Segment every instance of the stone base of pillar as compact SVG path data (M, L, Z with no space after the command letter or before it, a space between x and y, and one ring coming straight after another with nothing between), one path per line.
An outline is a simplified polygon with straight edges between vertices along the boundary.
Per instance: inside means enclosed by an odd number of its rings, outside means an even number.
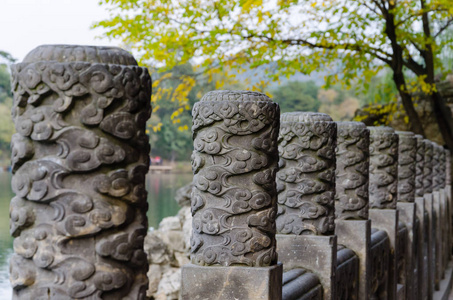
M441 219L442 212L440 191L433 191L433 211L436 217L434 218L435 222L434 227L435 227L434 231L435 243L435 277L434 275L435 283L435 290L439 290L440 286L439 285L441 280L443 276L442 267L443 262L442 257L442 222L441 224L442 218Z
M445 279L445 274L446 268L450 259L451 255L448 250L449 238L449 221L451 221L448 216L449 212L449 207L448 207L446 191L445 189L440 189L440 205L441 217L440 221L441 227L442 232L441 233L442 258L441 269L442 279Z
M369 287L371 271L370 247L371 231L371 221L367 220L336 220L335 232L337 236L337 240L338 244L343 245L355 252L359 259L359 295L358 299L370 299L370 291Z
M292 235L276 234L277 246L277 250L279 261L283 263L284 271L296 268L304 268L317 275L323 287L324 300L332 300L336 299L335 282L335 274L337 263L337 240L336 236Z
M281 263L270 267L255 267L233 266L224 267L222 266L200 266L192 264L187 264L182 267L182 274L181 299L186 300L202 300L217 299L232 300L237 299L282 300L282 277L283 269Z
M416 216L419 222L418 239L418 283L414 286L418 286L418 291L419 299L427 299L428 295L429 272L428 269L428 253L429 241L428 237L429 233L429 217L427 212L425 208L425 199L422 197L416 197L415 201L416 205Z
M388 235L390 243L390 248L388 276L388 300L397 300L397 262L396 258L398 257L397 237L398 233L398 224L399 214L397 210L391 209L369 209L369 218L372 223L372 227L381 230L386 231Z
M433 298L429 295L433 295L435 288L435 275L436 271L435 254L436 236L435 229L436 231L435 213L433 203L433 193L429 193L424 195L425 203L425 208L427 212L429 217L428 232L429 232L428 237L428 271L429 275L428 296L428 300Z
M432 298L434 300L448 300L450 292L451 292L453 280L453 262L449 262L449 263L446 268L445 274L445 278L439 282L439 290L435 291Z
M415 269L415 249L414 240L416 240L416 236L417 234L415 225L416 223L416 203L398 202L397 204L397 208L399 212L399 221L405 224L407 231L407 241L405 257L405 281L406 285L405 290L406 290L405 294L408 299L416 299L414 292L414 280L415 276L419 276L414 271L419 269Z

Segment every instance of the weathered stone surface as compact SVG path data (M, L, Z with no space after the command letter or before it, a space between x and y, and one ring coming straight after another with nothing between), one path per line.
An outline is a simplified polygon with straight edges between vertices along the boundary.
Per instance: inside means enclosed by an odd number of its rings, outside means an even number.
M323 290L318 278L313 274L302 268L296 268L283 273L282 300L291 300L295 299L302 300L322 300L322 294Z
M340 298L343 299L370 299L370 290L372 275L371 270L373 261L370 256L370 250L371 244L370 240L371 236L371 221L367 220L336 220L335 234L337 235L338 244L345 246L355 252L359 259L358 274L358 298Z
M369 215L373 229L375 229L386 232L388 236L389 246L387 272L387 281L386 285L387 289L387 294L388 299L397 299L396 290L398 279L398 262L397 258L401 255L399 253L398 240L399 212L395 209L369 209ZM376 270L375 264L379 264L373 262L373 266L372 268ZM378 294L383 293L382 289L379 289ZM372 238L372 249L373 247L373 236ZM383 255L387 255L384 252Z
M251 299L262 300L281 299L282 295L282 265L280 264L268 267L254 267L232 266L225 267L219 266L201 266L189 264L182 269L182 286L181 299L186 300L237 299Z
M419 299L427 299L428 295L429 273L428 253L429 241L429 216L426 210L425 206L426 206L424 197L416 197L415 204L416 202L416 210L417 218L419 222L418 233L418 276L417 280L414 285L418 288L418 293Z
M423 181L424 177L424 169L425 147L425 143L423 139L423 136L419 135L415 135L415 136L417 143L416 159L415 174L416 172L415 179L415 185L416 189L415 196L418 197L423 197L425 192L424 189L424 185Z
M355 300L362 299L359 296L359 259L355 252L341 245L338 245L337 250L337 264L335 278L336 276L336 291L337 299L346 299Z
M425 139L424 142L425 153L424 156L424 177L423 181L424 185L424 190L425 194L427 194L432 193L433 189L433 152L434 148L432 142L428 141L430 140Z
M304 234L327 235L333 234L334 230L335 160L336 125L328 115L320 113L304 112L284 113L281 118L281 126L279 140L280 169L277 175L278 202L277 231L283 234L294 234L299 235Z
M390 256L390 243L388 235L386 231L373 228L371 236L370 259L372 261L371 266L370 287L370 292L373 298L371 299L388 299L388 286L389 270L388 268Z
M277 261L277 254L275 250L275 217L277 209L277 198L275 176L278 166L277 140L279 127L279 106L264 94L244 91L214 91L206 94L193 108L193 127L194 151L192 157L194 177L194 187L191 202L193 218L193 230L191 246L191 262L197 265L220 265L225 266L238 265L262 267L274 265Z
M120 48L59 45L39 46L27 55L23 62L12 66L12 85L14 96L12 115L17 131L12 141L12 164L13 172L12 187L16 195L11 202L11 234L16 237L14 244L15 253L10 261L11 281L14 291L14 299L140 299L145 298L148 281L146 274L148 266L143 248L143 242L147 229L147 205L144 181L149 161L148 155L149 149L148 138L145 133L145 124L150 115L151 80L147 70L138 66L133 57Z
M417 245L417 225L418 225L416 217L416 207L415 203L409 202L398 202L399 219L403 223L404 231L405 237L401 237L399 248L400 257L399 262L404 262L404 267L399 270L400 283L404 283L406 297L409 299L416 299L416 290L415 279L418 275L418 271L417 264L418 258L416 249Z
M412 132L396 131L399 137L398 150L398 202L415 202L415 195L416 187L415 182L416 172L415 165L416 167L417 145L417 140Z
M382 209L386 208L391 209L396 209L397 196L398 142L398 136L391 127L369 127L370 131L370 159L369 202L370 208L377 208Z
M336 281L335 273L337 265L337 239L335 235L330 236L308 235L282 234L277 234L277 249L279 256L279 261L283 263L283 267L285 271L297 268L304 268L315 274L319 279L323 288L323 300L332 300L336 299Z
M438 191L442 188L442 184L443 180L441 175L442 171L442 167L440 166L441 154L442 150L441 152L442 147L437 144L433 143L433 153L432 166L433 174L432 179L433 191Z
M341 219L349 219L368 220L368 205L369 201L368 196L369 166L369 130L363 123L357 122L337 122L336 168L335 172L336 176L335 212L336 220Z

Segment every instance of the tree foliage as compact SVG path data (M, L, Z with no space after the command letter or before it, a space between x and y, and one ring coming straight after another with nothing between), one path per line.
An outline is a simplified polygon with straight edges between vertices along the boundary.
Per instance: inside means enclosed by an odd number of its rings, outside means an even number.
M278 103L280 107L282 113L286 112L297 111L318 111L319 107L321 104L317 98L319 88L313 81L303 82L291 81L283 85L281 85L276 89L271 92L274 101Z
M322 69L335 70L326 79L327 85L337 82L350 86L358 82L365 92L370 86L370 81L385 68L391 70L393 81L412 124L412 130L423 134L423 128L413 106L411 92L420 90L433 95L432 101L439 118L439 125L447 142L453 147L453 123L444 103L438 96L434 82L435 70L440 70L439 57L443 48L452 44L453 37L444 35L453 22L453 7L450 0L308 0L303 1L285 0L133 0L100 0L111 10L111 19L99 22L96 26L106 28L106 36L120 39L140 54L141 62L160 69L169 70L180 64L190 63L208 77L235 68L263 66L266 70L268 79L277 80L283 75L289 76L297 71L308 73ZM187 83L181 89L190 89L195 85Z
M15 130L13 123L11 119L12 95L10 83L10 74L8 70L9 66L11 62L15 61L13 57L8 53L0 50L0 165L5 165L9 159L11 137Z

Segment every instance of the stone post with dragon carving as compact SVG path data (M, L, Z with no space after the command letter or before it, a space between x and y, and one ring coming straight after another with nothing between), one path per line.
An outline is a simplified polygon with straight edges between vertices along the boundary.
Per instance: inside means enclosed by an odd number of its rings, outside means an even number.
M369 218L371 219L373 228L387 232L390 242L391 253L389 258L388 275L388 290L387 295L388 299L397 300L397 267L398 247L397 243L398 239L398 225L397 196L398 174L398 136L392 128L388 127L369 127L370 131L370 152L369 195Z
M280 169L277 176L278 202L279 206L277 218L277 246L279 257L285 270L290 270L294 268L305 268L318 276L324 290L323 299L336 299L335 278L337 263L337 239L335 235L335 210L334 206L335 184L335 165L336 125L327 114L310 112L294 112L282 114L279 141Z
M371 242L371 222L368 218L369 202L368 192L369 174L369 130L366 125L360 122L337 122L337 135L335 183L336 184L335 205L335 231L338 240L338 244L345 246L355 252L359 259L359 272L357 276L358 295L350 295L351 299L371 299L371 293L371 286L372 276L371 272L372 266L372 260L370 256ZM349 278L344 280L351 281Z
M282 265L277 263L275 232L275 221L277 210L277 194L275 180L278 164L278 155L277 142L280 113L278 105L264 94L244 91L214 91L206 94L193 108L193 130L194 149L192 157L193 179L194 186L191 199L192 220L193 230L191 240L191 263L182 267L181 299L282 299Z
M418 259L418 248L416 247L418 230L417 226L416 213L415 195L416 191L416 171L417 149L417 140L413 132L397 131L399 137L398 156L398 197L397 208L399 212L399 221L405 225L407 234L401 237L400 241L401 248L405 250L400 252L400 256L403 258L398 261L404 261L404 265L401 265L399 270L399 283L404 285L406 299L418 299L418 288L415 284L415 281L418 276L418 269L416 263Z
M146 68L139 67L131 55L120 48L64 45L47 45L38 47L29 53L21 63L12 66L12 87L14 94L12 114L17 133L12 137L12 187L15 194L10 207L11 233L14 237L14 253L10 261L10 275L14 299L145 299L148 282L146 275L148 267L146 255L143 250L143 241L147 231L145 177L149 162L149 144L144 125L150 116L151 79Z
M418 288L418 293L419 299L427 299L428 295L429 279L429 264L428 260L429 256L429 216L424 197L425 193L424 182L425 149L425 141L421 135L415 135L417 142L416 163L415 192L416 215L418 222L418 237L417 239L418 243L414 246L418 248L417 274L417 278L414 279L414 286Z

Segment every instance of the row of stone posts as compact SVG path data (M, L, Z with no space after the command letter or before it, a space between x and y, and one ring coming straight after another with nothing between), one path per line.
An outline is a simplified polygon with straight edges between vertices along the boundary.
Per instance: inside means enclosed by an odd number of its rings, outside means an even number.
M193 233L191 239L191 264L183 266L181 299L442 299L451 287L452 215L450 152L419 136L385 127L366 128L362 123L346 122L335 123L327 114L304 112L280 114L278 105L262 93L232 91L215 91L205 95L193 108L193 128L194 149L192 160L194 190L192 194ZM143 250L143 238L147 231L145 177L149 162L149 146L144 124L150 115L151 79L146 69L139 67L131 55L119 48L56 45L38 47L12 69L14 100L12 113L17 132L12 139L12 187L16 195L10 202L11 233L14 237L14 254L9 262L14 299L145 299L148 282L146 256Z
M451 287L452 222L449 151L432 142L410 132L396 132L390 127L368 127L358 122L335 122L325 113L295 112L279 115L279 107L261 93L233 91L215 91L207 94L193 107L193 151L194 188L192 196L193 230L191 256L192 263L183 267L182 280L182 299L437 299L446 299Z

